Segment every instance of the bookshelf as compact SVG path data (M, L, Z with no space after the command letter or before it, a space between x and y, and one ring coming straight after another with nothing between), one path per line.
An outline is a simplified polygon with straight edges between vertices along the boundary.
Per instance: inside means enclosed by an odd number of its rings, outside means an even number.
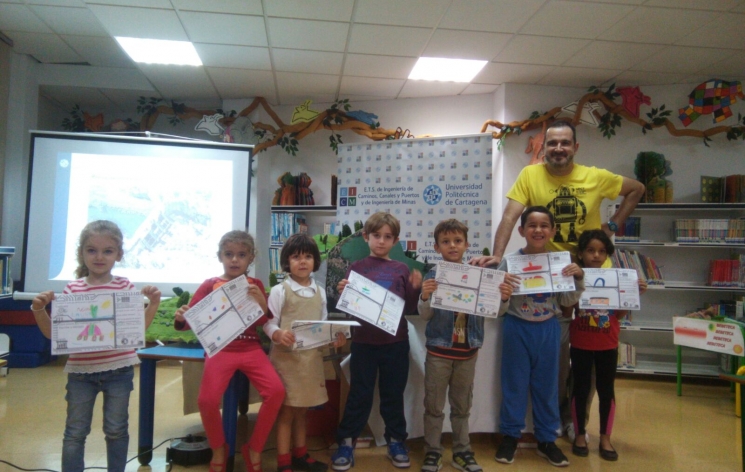
M688 314L708 304L731 299L736 295L745 295L745 288L708 286L710 260L727 259L735 255L745 254L745 244L741 243L704 241L700 242L676 242L675 220L690 219L712 220L745 218L745 203L673 203L668 204L639 204L632 215L641 221L638 241L628 240L616 241L616 248L637 251L653 259L661 270L664 285L650 285L648 290L642 297L642 310L631 312L631 323L622 326L620 340L636 347L636 367L619 367L618 372L643 375L676 375L676 347L673 343L672 316ZM720 373L720 354L688 348L684 357L683 374L688 376L715 377ZM615 208L611 206L608 213L614 212Z

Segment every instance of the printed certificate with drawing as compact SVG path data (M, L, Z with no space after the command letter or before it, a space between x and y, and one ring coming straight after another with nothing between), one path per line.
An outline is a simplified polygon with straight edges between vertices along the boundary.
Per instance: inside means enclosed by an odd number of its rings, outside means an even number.
M205 297L187 311L184 316L199 340L208 356L214 355L242 333L265 313L252 297L248 295L249 284L245 277L239 277L226 283Z
M520 286L512 294L521 294L544 293L571 291L575 290L574 278L570 276L566 277L561 274L562 269L571 263L571 258L568 251L534 254L518 254L507 256L508 272L520 276L521 280Z
M348 340L351 336L351 326L360 326L359 322L348 320L325 320L323 321L293 321L291 329L295 335L296 341L293 347L296 350L303 350L326 346L332 343L336 340L337 333L341 332Z
M121 349L131 349L145 347L144 300L140 291L114 291L56 295L51 311L52 335L52 355L58 355Z
M633 269L601 269L585 268L585 289L579 303L580 309L607 309L640 310L640 301L637 272Z
M403 299L361 275L353 271L349 274L348 283L340 296L336 308L370 323L392 335L396 334L405 304Z
M506 272L502 271L462 264L440 261L437 265L435 280L438 284L437 289L432 295L431 307L449 310L456 312L495 318L497 317L501 301L499 286L504 280Z

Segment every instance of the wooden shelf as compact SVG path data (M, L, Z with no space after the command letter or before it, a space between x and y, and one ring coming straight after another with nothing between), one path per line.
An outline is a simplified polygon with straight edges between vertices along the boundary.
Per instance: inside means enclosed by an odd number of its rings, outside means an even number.
M307 205L303 206L299 205L294 205L292 206L271 206L271 211L274 212L336 212L337 208L336 206L328 205L329 206L317 205Z
M652 374L659 375L677 375L677 368L675 362L661 362L637 361L637 367L618 367L617 372L624 373L648 375ZM718 377L719 373L719 367L711 365L687 364L684 362L682 366L682 373L684 376L707 377Z

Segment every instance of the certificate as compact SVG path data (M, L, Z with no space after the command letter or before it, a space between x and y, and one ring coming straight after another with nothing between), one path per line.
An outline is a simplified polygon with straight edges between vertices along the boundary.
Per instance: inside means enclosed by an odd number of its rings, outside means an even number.
M349 274L348 283L340 296L336 308L368 322L385 331L395 336L398 328L405 304L403 299L361 275L353 271Z
M212 292L188 310L184 315L186 319L202 345L207 355L211 357L236 338L264 314L263 310L248 293L249 284L246 278L241 276L226 283Z
M431 307L444 309L460 313L464 313L493 318L497 318L501 301L499 286L504 280L506 272L464 264L441 261L437 265L435 279L439 285L432 295Z
M568 251L534 254L519 254L507 256L508 272L520 276L521 280L520 286L514 291L512 295L523 294L560 292L567 291L575 291L574 276L563 276L561 272L563 268L571 263L571 258Z
M51 317L52 329L52 355L58 355L121 349L131 349L145 347L144 299L140 291L114 291L56 295L52 307Z
M351 338L351 326L361 326L358 322L347 320L326 320L324 321L293 321L291 329L295 336L296 341L292 349L299 350L303 350L326 346L336 340L337 333L342 332L346 338Z
M638 276L635 269L620 269L614 268L602 269L584 268L585 288L579 303L580 309L607 309L640 310L640 299L638 285Z

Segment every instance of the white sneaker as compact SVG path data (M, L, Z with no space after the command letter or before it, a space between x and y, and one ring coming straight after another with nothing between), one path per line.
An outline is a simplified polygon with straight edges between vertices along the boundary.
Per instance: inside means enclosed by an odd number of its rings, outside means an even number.
M574 428L573 423L569 423L565 428L565 432L570 442L573 444L575 440L576 436L576 434ZM589 443L589 435L586 431L585 436L586 442Z

